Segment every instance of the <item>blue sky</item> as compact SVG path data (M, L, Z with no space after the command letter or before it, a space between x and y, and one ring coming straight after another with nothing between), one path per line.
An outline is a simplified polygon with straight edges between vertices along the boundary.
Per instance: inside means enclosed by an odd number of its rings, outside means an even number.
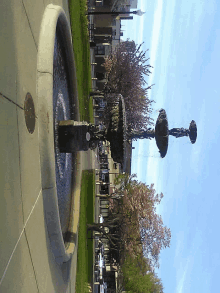
M145 78L149 85L155 83L149 93L149 97L155 100L153 118L157 118L159 109L164 108L167 112L169 128L178 127L188 128L190 121L195 120L197 124L198 134L196 143L192 145L187 137L177 138L170 136L168 152L164 159L160 159L155 140L142 140L134 143L135 149L132 155L132 172L137 174L139 180L148 184L154 183L156 191L164 193L164 198L158 209L164 220L165 225L171 228L172 235L171 247L162 251L160 259L160 268L157 273L162 280L165 288L164 292L195 293L219 292L219 282L220 260L219 245L220 237L219 228L220 218L219 214L220 196L220 158L219 154L220 136L220 82L219 78L220 62L220 2L216 0L205 1L201 0L167 0L138 0L138 8L146 12L142 17L134 16L133 20L123 21L124 39L129 38L139 44L144 41L143 49L149 49L150 64L154 67L151 76Z

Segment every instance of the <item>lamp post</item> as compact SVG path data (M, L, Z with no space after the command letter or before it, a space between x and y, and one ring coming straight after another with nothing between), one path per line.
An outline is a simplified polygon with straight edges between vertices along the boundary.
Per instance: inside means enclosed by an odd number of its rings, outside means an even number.
M113 11L103 12L99 12L95 11L87 12L87 15L107 15L105 14L109 15L116 16L123 14L124 15L134 14L140 16L141 16L146 12L142 12L140 9L135 11L130 12L120 11Z

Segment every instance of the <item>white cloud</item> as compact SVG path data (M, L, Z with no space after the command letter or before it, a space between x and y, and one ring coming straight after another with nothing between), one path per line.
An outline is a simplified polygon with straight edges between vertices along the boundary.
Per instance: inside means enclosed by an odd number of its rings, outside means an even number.
M147 13L142 16L130 15L133 16L133 20L123 20L122 22L123 40L129 39L132 40L137 44L139 44L143 42L144 30L144 21L146 20L147 14ZM138 5L136 10L140 9L141 11L146 12L146 1L144 0L139 0Z
M195 144L192 147L191 155L190 160L190 166L193 171L197 174L201 171L201 166L202 162L201 157L202 149L204 146L204 141L205 131L207 130L205 126L206 108L205 102L206 103L205 98L202 103L198 123L196 120L198 132L197 135L197 140Z
M150 51L150 62L151 66L155 67L156 62L156 58L158 49L159 40L161 29L162 14L163 6L163 0L158 0L157 3L156 9L154 15L153 29L152 36ZM152 82L154 78L154 71L153 71L149 79L149 84L152 84ZM151 91L150 90L149 96L151 95Z
M167 73L170 68L169 64L170 60L170 52L172 51L173 33L173 25L175 14L175 10L176 0L172 0L168 1L158 0L156 9L154 15L154 21L150 52L150 64L154 67L152 70L152 74L150 75L148 84L152 84L155 83L157 87L153 87L151 91L149 91L149 97L151 100L151 95L154 95L153 98L156 102L155 106L160 108L164 106L165 98L166 100L167 84Z
M180 281L178 281L177 289L176 292L179 293L186 292L182 289L184 289L184 285L186 277L186 276L188 269L189 263L189 259L188 257L187 262L185 266L184 271L181 278L180 277Z
M144 26L145 15L141 16L140 17L140 24L141 25L137 26L138 32L138 44L141 44L143 42ZM145 12L145 7L146 1L142 1L144 0L140 1L140 8L138 8L142 10L141 11ZM139 17L138 15L137 17Z
M163 0L158 0L154 15L153 27L151 44L150 49L150 62L151 66L155 67L158 48L159 41L161 30L162 13L163 7ZM155 152L159 156L155 149L155 141L150 142L149 140L149 150L148 155L147 166L146 179L147 183L154 183L155 186L155 190L158 186L158 181L162 179L158 179L158 167L159 161L155 156ZM154 78L154 73L155 71L153 70L151 75L150 76L148 84L152 84L152 82ZM149 97L151 100L151 91L149 91ZM140 159L140 163L142 163L141 161Z
M150 63L154 68L149 78L148 84L154 83L155 71L161 70L163 74L163 78L160 78L160 84L158 84L158 94L156 98L158 105L159 103L161 108L163 104L166 84L166 73L168 62L168 58L170 50L170 45L172 38L172 25L174 16L175 6L175 0L171 0L167 5L166 3L165 12L163 8L164 5L163 0L158 0L154 14L153 29L151 42L150 53ZM160 188L163 180L162 171L161 171L159 176L159 168L162 170L162 165L161 160L154 158L157 148L154 140L154 144L149 144L149 158L147 162L147 180L151 180L155 185L155 189L160 193ZM156 69L156 63L159 58L161 60L161 64ZM149 97L151 100L151 97L153 90L149 90ZM162 43L160 47L160 56L158 56L158 53L160 42ZM163 212L162 211L162 207L158 208ZM154 114L157 116L158 112Z
M178 264L179 266L179 261L178 261L181 254L183 250L183 246L185 245L184 240L184 232L182 231L178 231L176 234L176 240L177 238L176 242L175 255L174 259L176 264L177 262Z
M150 63L154 68L151 73L149 77L148 84L154 83L155 71L161 70L161 64L159 68L156 68L156 63L158 59L161 59L163 62L162 68L166 68L168 62L168 58L170 50L170 46L172 35L171 33L175 7L175 0L172 0L168 3L167 3L165 8L164 7L165 2L162 0L157 0L154 12L152 34L151 44L149 52L150 54ZM159 177L159 167L161 167L161 161L155 141L156 140L147 141L147 160L144 158L146 169L146 180L147 184L154 183L157 192L161 192L162 180L162 170ZM143 152L144 142L139 140L138 158L135 167L137 167L136 173L140 172L143 168ZM139 25L137 28L136 42L138 36L139 43L142 43L143 37L144 29L147 30L149 28L143 27L144 21L146 14L140 18ZM164 91L162 95L156 96L157 104L160 104L160 109L162 106L162 102L159 100L164 100ZM166 73L165 71L163 76L165 76L160 80L159 89L163 84L165 89L166 79ZM146 1L141 0L139 9L143 11L147 11L145 9ZM158 53L160 42L162 42L162 47L160 51L160 56L158 56ZM157 112L153 113L153 118L157 118L158 114ZM149 90L149 98L150 100L153 90ZM160 207L161 212L163 207ZM166 10L164 14L164 9ZM161 54L163 57L162 59Z
M195 283L193 279L193 272L192 272L195 260L201 259L200 255L201 251L200 246L202 245L202 241L201 234L199 230L194 229L194 235L191 240L189 246L187 246L186 236L186 232L179 232L178 234L176 246L175 256L176 278L176 288L175 292L180 293L191 292L190 288L195 284ZM211 292L208 290L204 290L204 292ZM209 286L209 282L205 285ZM207 277L207 274L204 275Z

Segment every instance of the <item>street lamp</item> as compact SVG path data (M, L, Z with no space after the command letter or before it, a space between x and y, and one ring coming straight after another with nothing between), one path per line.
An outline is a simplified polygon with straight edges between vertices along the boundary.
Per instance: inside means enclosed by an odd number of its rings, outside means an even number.
M137 11L133 11L132 13L138 15L139 16L141 16L146 13L140 10L142 9L138 9Z
M99 12L95 11L87 12L87 15L104 15L109 14L107 15L117 16L121 14L125 15L124 14L130 15L128 14L134 14L140 16L141 16L146 12L142 12L139 8L137 11L132 11L126 12L128 11L124 12L126 11L113 11L103 12Z

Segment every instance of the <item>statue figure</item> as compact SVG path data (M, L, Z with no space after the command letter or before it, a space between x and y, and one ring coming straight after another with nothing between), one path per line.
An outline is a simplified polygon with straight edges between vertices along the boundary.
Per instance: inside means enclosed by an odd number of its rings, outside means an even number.
M171 128L173 129L169 130L169 135L175 136L177 138L185 136L189 136L189 129L179 128Z

